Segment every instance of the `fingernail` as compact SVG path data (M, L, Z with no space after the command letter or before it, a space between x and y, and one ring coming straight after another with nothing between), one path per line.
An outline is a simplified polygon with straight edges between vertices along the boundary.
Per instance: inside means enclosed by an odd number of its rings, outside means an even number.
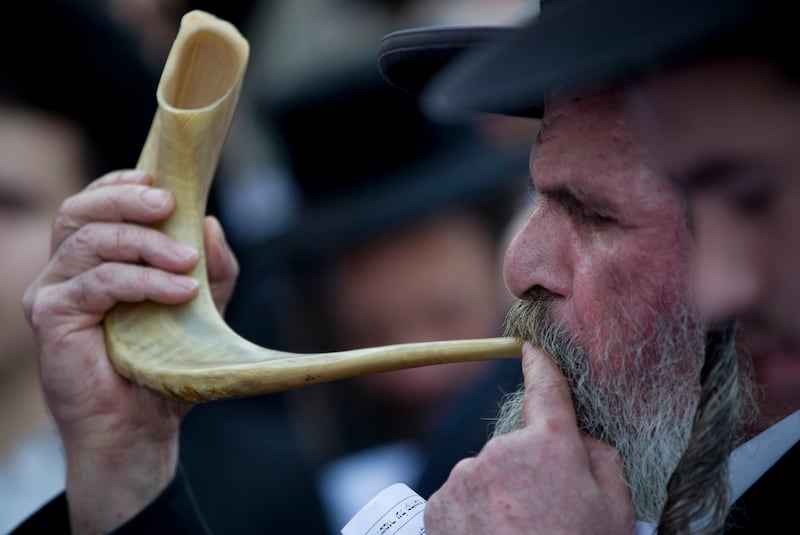
M171 278L174 283L182 288L186 290L193 291L199 287L199 282L195 279L190 277L175 275L171 276Z
M198 255L198 251L193 247L183 243L179 242L175 242L173 246L173 250L179 257L183 259L187 259L196 258Z
M170 199L170 195L167 191L158 189L147 189L142 194L142 198L146 204L155 209L160 209L164 207Z

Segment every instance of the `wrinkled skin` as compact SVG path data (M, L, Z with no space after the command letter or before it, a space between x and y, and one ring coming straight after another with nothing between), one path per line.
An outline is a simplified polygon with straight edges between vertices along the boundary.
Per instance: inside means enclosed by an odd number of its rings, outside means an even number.
M477 457L462 460L454 468L446 484L429 498L425 513L426 533L435 534L457 533L467 535L494 533L512 534L555 533L594 534L633 533L634 516L623 471L613 450L608 446L580 433L577 428L568 385L550 358L540 350L527 343L523 349L523 371L525 379L526 401L523 410L526 422L525 428L489 441Z
M0 251L0 333L0 465L8 467L15 464L15 453L24 442L49 427L49 415L41 392L36 360L37 350L36 341L22 312L21 302L24 292L48 260L48 247L52 221L62 199L79 190L88 180L83 159L83 145L80 131L76 126L60 117L21 106L13 100L5 101L0 87ZM42 486L34 474L21 476L19 485ZM61 474L53 474L53 489L57 485ZM18 486L16 491L22 496L29 495ZM9 488L6 493L15 491Z
M486 338L497 336L501 330L503 290L497 267L498 260L493 239L478 217L466 212L455 212L434 218L380 237L344 253L337 264L330 291L330 307L333 324L342 348L367 347L426 341ZM420 412L420 418L409 419L405 425L418 425L421 417L466 388L478 377L486 373L490 361L480 361L422 367L358 377L355 381L372 399L389 404L405 414L412 410Z
M560 97L547 105L539 137L531 155L531 175L536 197L532 211L512 241L505 258L505 281L518 300L546 296L553 299L552 316L586 349L597 375L634 379L634 367L614 356L626 354L621 348L651 335L658 314L689 298L688 276L692 247L682 207L673 190L657 179L652 161L623 114L618 95L600 94L585 98ZM540 349L526 348L524 359L527 398L523 410L526 427L491 440L476 457L461 462L441 489L430 498L425 514L427 533L626 533L633 530L633 509L620 462L612 448L580 433L566 381ZM698 338L698 349L675 362L672 377L696 385L702 353ZM644 364L657 361L647 345L639 357Z
M101 326L102 317L115 303L148 299L163 303L182 303L195 295L198 283L181 275L197 262L197 254L145 225L162 220L175 206L172 197L145 200L144 192L154 192L147 177L138 172L110 173L64 203L53 230L53 253L50 263L27 293L24 304L41 346L41 362L46 394L65 442L68 465L68 495L73 526L78 533L105 532L123 523L153 499L173 476L176 467L178 426L188 407L165 401L117 376L107 361ZM644 332L655 307L671 304L678 294L687 252L686 236L662 231L683 222L682 208L664 200L646 165L628 165L627 157L641 155L614 119L616 111L600 107L590 123L570 117L568 103L552 106L531 163L538 196L535 207L508 250L505 271L506 283L518 299L527 299L532 291L546 291L557 298L552 313L587 347L599 372L611 375L628 371L622 362L596 360L615 335L624 344L627 337ZM524 410L528 427L491 441L476 458L462 462L442 489L431 497L425 517L429 533L627 533L633 530L633 511L623 472L615 451L579 433L567 383L542 351L528 348L523 363L530 397ZM206 228L207 265L218 306L228 298L238 269L216 223L209 221ZM581 139L592 156L577 157L568 150L578 145ZM614 326L607 319L620 310L625 321Z
M110 173L63 202L53 227L50 262L24 295L24 307L40 346L40 367L45 394L63 441L67 462L67 496L74 533L104 533L116 528L151 501L174 476L178 455L178 427L191 406L167 401L148 390L132 384L117 374L108 361L101 323L106 312L117 302L135 302L147 299L166 304L184 303L197 293L198 282L182 275L198 261L197 252L146 226L166 218L174 208L174 199L167 192L150 187L151 179L139 171ZM205 225L205 243L209 278L216 304L222 309L229 297L239 268L216 221L208 218Z

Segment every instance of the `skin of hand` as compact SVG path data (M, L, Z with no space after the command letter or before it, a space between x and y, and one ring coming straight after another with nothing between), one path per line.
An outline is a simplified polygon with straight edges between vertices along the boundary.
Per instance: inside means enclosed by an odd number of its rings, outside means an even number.
M102 324L105 314L116 303L149 300L166 304L180 304L196 296L199 282L183 275L199 260L197 251L148 226L164 219L174 210L175 200L168 192L151 186L153 180L141 171L116 171L99 178L81 192L64 200L53 225L50 262L24 294L23 307L36 335L40 353L40 372L46 399L63 441L67 462L67 497L74 534L106 533L123 524L154 499L173 478L177 465L179 424L192 405L171 402L117 374L107 357ZM231 296L239 266L224 238L219 222L207 217L204 230L207 267L212 293L220 310Z
M523 411L526 425L523 429L491 439L477 456L460 461L454 468L445 484L429 498L425 512L426 533L432 535L453 533L470 534L501 533L505 535L522 534L622 534L634 532L634 514L622 466L613 448L581 433L578 428L568 385L553 361L540 349L526 343L523 348L523 367L526 397Z

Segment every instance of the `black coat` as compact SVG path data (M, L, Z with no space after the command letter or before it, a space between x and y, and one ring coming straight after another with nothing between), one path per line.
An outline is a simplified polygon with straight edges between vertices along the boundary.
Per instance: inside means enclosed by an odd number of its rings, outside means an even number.
M798 506L798 494L797 487L800 476L800 442L798 442L786 453L757 481L733 504L728 519L729 527L725 530L726 535L763 534L771 534L788 533L788 528L797 524L793 509Z
M181 466L175 479L156 501L115 533L120 534L181 533L203 533L247 535L290 534L315 535L330 535L317 489L312 465L307 462L295 430L282 404L282 395L268 396L206 403L194 408L183 422L181 437ZM451 405L440 414L436 432L423 442L425 464L416 491L426 498L446 480L452 467L461 459L478 452L489 437L489 419L495 416L503 395L516 389L523 382L518 359L495 361L488 375L465 395L454 399ZM66 504L63 493L26 521L14 534L48 534L69 533Z

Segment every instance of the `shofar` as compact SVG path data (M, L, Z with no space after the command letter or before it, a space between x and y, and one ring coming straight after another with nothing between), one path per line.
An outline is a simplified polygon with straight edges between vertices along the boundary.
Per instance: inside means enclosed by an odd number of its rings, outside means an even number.
M193 11L184 15L157 88L157 110L137 167L150 173L158 186L172 191L176 200L176 211L161 227L165 233L202 251L199 263L190 274L201 282L200 294L186 305L172 306L151 303L119 304L107 314L104 326L109 355L115 368L123 375L170 398L195 402L256 395L370 373L444 363L514 357L520 354L520 341L510 338L406 344L323 354L295 354L263 348L244 340L228 326L215 308L208 285L203 245L203 221L209 189L235 111L249 55L249 42L229 23L202 11Z

